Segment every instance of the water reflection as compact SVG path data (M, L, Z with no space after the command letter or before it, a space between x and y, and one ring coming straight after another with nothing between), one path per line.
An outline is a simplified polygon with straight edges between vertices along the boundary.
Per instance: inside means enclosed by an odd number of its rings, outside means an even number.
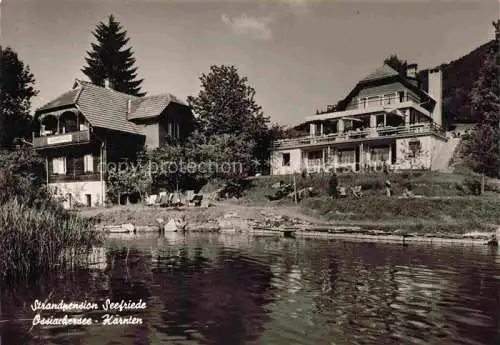
M488 248L459 246L428 247L321 240L297 240L272 237L256 237L231 234L209 235L185 235L173 233L161 238L132 236L112 239L101 248L95 248L89 255L89 269L76 268L63 274L44 276L39 281L2 287L0 310L0 337L3 344L275 344L440 344L473 344L492 345L498 340L500 323L500 276L499 253ZM142 319L144 324L132 326L57 327L52 329L30 328L34 313L28 307L35 300L79 301L84 299L101 303L107 298L114 300L145 300L149 304L146 310L132 313ZM103 313L93 315L98 319Z

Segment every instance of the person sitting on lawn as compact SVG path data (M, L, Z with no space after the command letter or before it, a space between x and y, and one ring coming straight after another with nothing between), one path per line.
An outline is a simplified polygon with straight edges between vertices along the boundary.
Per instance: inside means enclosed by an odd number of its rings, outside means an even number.
M408 197L413 197L415 196L412 190L412 187L410 183L408 181L406 184L405 182L403 196Z
M362 196L362 190L361 192L362 186L358 185L357 186L351 187L351 190L353 195L356 199L360 199Z

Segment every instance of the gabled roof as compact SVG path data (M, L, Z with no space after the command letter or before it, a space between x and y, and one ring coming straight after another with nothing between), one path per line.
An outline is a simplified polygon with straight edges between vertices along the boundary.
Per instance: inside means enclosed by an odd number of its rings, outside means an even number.
M142 134L138 127L134 123L127 121L128 102L140 99L139 97L133 96L87 82L77 80L75 86L81 89L79 96L76 101L76 105L92 126L137 134Z
M152 118L159 116L168 105L172 102L184 105L186 104L171 94L167 94L145 97L139 97L123 93L87 82L76 79L72 90L67 92L36 110L35 116L64 106L76 106L89 122L92 126L104 128L136 134L142 134L138 126L129 120L135 119Z
M128 120L140 119L153 118L159 116L170 103L174 102L180 104L185 105L185 103L181 101L172 94L161 94L142 98L131 101L130 111L128 115Z
M416 85L407 78L398 73L398 72L389 66L385 64L383 66L378 68L373 72L368 75L357 83L356 85L345 98L338 103L338 110L344 110L348 104L349 100L361 89L369 85L373 85L382 84L387 82L398 81L402 83L406 87L412 90L424 98L430 100L431 102L435 102L430 95Z
M53 100L47 103L41 107L37 109L37 112L41 112L45 110L56 108L64 106L74 105L76 101L76 99L78 95L79 89L73 89L71 90L66 92L60 96Z
M359 82L366 82L371 81L388 78L391 77L397 76L400 74L398 72L386 64L384 64L384 65L378 68L373 72L368 75Z

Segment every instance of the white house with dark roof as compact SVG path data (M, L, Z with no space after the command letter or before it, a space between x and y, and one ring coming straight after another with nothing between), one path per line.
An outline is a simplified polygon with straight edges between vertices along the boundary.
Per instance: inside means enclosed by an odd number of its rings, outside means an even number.
M72 89L36 110L35 119L39 127L34 133L33 146L46 159L47 183L55 193L66 198L65 205L69 207L79 204L87 206L101 205L105 202L106 190L106 169L101 169L111 163L116 163L126 160L134 160L141 148L154 149L167 143L169 139L182 141L193 128L194 117L189 107L173 95L166 94L143 97L138 97L118 92L109 88L95 85L84 81L76 80Z
M386 165L396 169L418 168L440 170L446 169L458 143L458 139L450 139L442 127L443 120L442 101L442 73L439 68L429 70L428 92L424 91L417 79L417 65L413 64L408 66L407 76L402 75L387 65L380 67L357 83L347 96L334 107L330 107L327 111L308 116L299 127L309 126L309 134L275 142L271 155L271 173L277 175L294 173L304 171L360 171L376 169Z

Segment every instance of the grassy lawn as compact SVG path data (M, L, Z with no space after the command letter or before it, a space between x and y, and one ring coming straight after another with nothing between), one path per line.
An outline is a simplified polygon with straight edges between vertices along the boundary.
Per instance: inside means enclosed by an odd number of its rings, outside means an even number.
M267 216L263 213L278 214L307 219L312 223L328 223L337 225L358 226L363 228L390 231L403 229L413 233L443 236L477 231L490 232L500 226L500 193L494 191L496 184L489 180L486 193L480 196L474 196L467 192L466 175L429 172L414 172L413 174L403 173L389 175L395 195L389 198L385 194L384 184L386 177L382 174L338 175L339 185L347 187L361 184L364 195L360 200L349 194L345 198L333 200L327 193L328 175L318 175L306 178L296 177L297 189L311 186L319 193L316 197L306 198L296 206L290 198L271 202L267 200L266 195L274 193L273 184L281 180L287 184L293 181L292 176L266 176L253 179L246 187L244 197L237 200L229 200L208 209L198 208L185 208L181 209L150 207L142 205L116 206L111 208L89 209L79 210L83 216L99 223L108 225L130 223L137 225L155 225L158 218L167 219L184 215L187 221L202 223L217 219L228 212L236 211L240 217L264 221ZM415 194L423 198L400 199L405 183L411 183ZM205 192L218 187L213 183L203 188Z
M304 212L346 225L356 225L387 230L394 230L403 228L411 232L436 234L457 233L463 233L475 231L491 231L500 225L500 199L492 197L466 197L450 199L401 199L378 196L368 196L357 200L348 198L340 200L332 200L326 197L311 198L303 201L301 205Z
M393 197L386 197L384 184L386 177L379 173L354 175L338 175L339 185L347 187L361 184L364 195L361 199L355 199L351 194L342 199L333 200L327 195L328 175L318 175L306 178L296 176L297 189L312 186L320 194L316 197L303 199L300 203L301 209L306 214L343 225L355 225L386 230L404 229L412 232L433 234L462 233L474 231L491 231L500 225L500 194L496 192L497 184L492 181L487 182L486 193L480 196L472 196L467 188L467 175L434 172L414 172L388 175L395 193ZM266 176L252 181L252 185L248 190L246 196L242 202L259 204L266 200L265 195L273 193L272 184L281 181L291 183L294 179L290 176ZM405 183L411 183L414 193L423 198L400 199ZM291 204L291 199L268 203L273 204Z

